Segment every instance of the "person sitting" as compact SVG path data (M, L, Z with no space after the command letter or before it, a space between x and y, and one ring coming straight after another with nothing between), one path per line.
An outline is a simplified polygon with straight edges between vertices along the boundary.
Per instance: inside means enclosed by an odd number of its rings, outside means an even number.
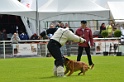
M101 33L103 30L107 30L106 29L105 23L102 23L100 27L100 31L99 36L101 38L103 38L101 34Z
M30 40L38 40L39 38L37 34L35 32L30 38Z
M108 31L108 37L112 37L113 29L111 22L110 24L106 26L106 30Z
M20 40L20 39L17 33L14 33L11 38L11 42L14 44L17 44Z
M7 36L6 29L3 29L1 35L2 33L2 40L7 40Z
M28 40L29 39L27 34L23 32L19 35L19 36L21 40Z

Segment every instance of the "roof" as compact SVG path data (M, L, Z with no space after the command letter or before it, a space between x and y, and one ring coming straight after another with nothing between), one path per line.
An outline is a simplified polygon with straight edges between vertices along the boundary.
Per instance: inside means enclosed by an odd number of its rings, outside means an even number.
M39 8L39 12L82 12L97 11L105 11L109 9L106 9L89 0L70 0L72 1L68 0L49 0L48 2Z
M124 10L123 12L124 5L124 1L116 1L112 2L108 2L108 5L112 14L113 18L113 19L118 20L119 23L119 21L122 22L123 21L124 23Z
M35 12L30 9L26 7L16 0L1 0L0 3L0 14L8 14L22 16L31 18L35 18L33 17L35 16L33 12Z

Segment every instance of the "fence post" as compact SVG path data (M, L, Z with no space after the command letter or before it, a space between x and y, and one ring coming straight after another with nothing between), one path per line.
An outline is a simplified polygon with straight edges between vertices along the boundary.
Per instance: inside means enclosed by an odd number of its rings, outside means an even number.
M3 41L3 48L4 60L5 58L5 41Z
M47 44L45 42L45 57L47 54Z

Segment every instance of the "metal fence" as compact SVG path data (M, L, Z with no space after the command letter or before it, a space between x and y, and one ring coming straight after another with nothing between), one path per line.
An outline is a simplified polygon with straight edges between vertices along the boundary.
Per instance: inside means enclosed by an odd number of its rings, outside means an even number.
M21 40L18 44L19 45L22 45L22 43L25 51L25 52L23 52L22 48L21 50L20 48L21 52L22 52L25 53L20 55L16 55L15 56L14 51L13 45L17 45L17 44L12 44L12 42L10 41L0 41L0 58L4 58L5 60L5 58L18 57L28 57L26 56L30 57L34 57L34 56L38 57L42 57L46 56L46 55L48 52L47 48L47 44L48 40ZM29 52L28 54L28 50L26 51L26 46L28 48L29 43L31 46L32 44L36 45L37 49L36 47L36 52L34 55L32 52L31 56Z
M25 50L24 52L21 48L20 50L24 53L20 55L21 54L17 55L13 53L15 53L14 48L14 46L12 45L16 45L11 43L13 42L9 41L0 41L0 58L5 58L3 59L7 58L20 57L47 57L51 56L51 55L48 50L47 48L47 44L49 40L21 40L18 45L23 45L23 49L25 49ZM72 43L69 48L69 51L67 49L66 44L65 46L61 48L61 51L63 55L67 55L68 53L69 52L71 56L72 55L77 55L78 50L78 46L77 43L72 42ZM35 54L29 54L31 53L27 54L29 50L27 50L27 52L25 47L28 47L29 43L30 45L34 44L37 45L37 53ZM92 48L91 51L92 51L91 54L95 54L94 53L95 48ZM86 52L82 53L85 54L85 53Z
M18 43L20 44L17 44L15 45L20 45L21 46L19 50L21 51L18 51L23 53L21 54L15 54L17 53L17 49L15 52L14 48L15 50L14 46L15 44L11 44L13 43L10 41L0 41L0 58L5 58L3 59L7 58L20 57L47 57L51 56L47 48L47 44L49 40L22 40ZM94 38L95 45L91 48L91 55L96 55L103 54L104 48L105 50L104 41L106 40L107 49L108 53L110 49L110 44L112 44L116 42L117 43L118 38ZM67 55L69 51L70 55L77 55L78 51L78 47L77 43L72 42L72 44L70 44L69 50L68 50L66 45L62 47L61 51L63 55ZM101 50L99 51L97 51L97 45L98 47L100 42L101 44ZM124 46L123 48L123 45L120 46L120 51L124 53L123 50ZM84 56L86 54L84 50L83 53ZM30 51L33 53L28 53ZM35 54L34 52L35 50ZM32 49L34 50L31 50Z

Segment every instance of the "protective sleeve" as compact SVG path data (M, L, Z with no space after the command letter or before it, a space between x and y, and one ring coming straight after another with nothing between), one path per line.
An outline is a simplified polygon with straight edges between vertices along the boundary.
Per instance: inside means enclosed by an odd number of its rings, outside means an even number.
M71 40L75 42L79 42L82 43L87 41L81 37L78 36L73 33L74 32L68 31L67 34L67 38L68 36L69 40Z

